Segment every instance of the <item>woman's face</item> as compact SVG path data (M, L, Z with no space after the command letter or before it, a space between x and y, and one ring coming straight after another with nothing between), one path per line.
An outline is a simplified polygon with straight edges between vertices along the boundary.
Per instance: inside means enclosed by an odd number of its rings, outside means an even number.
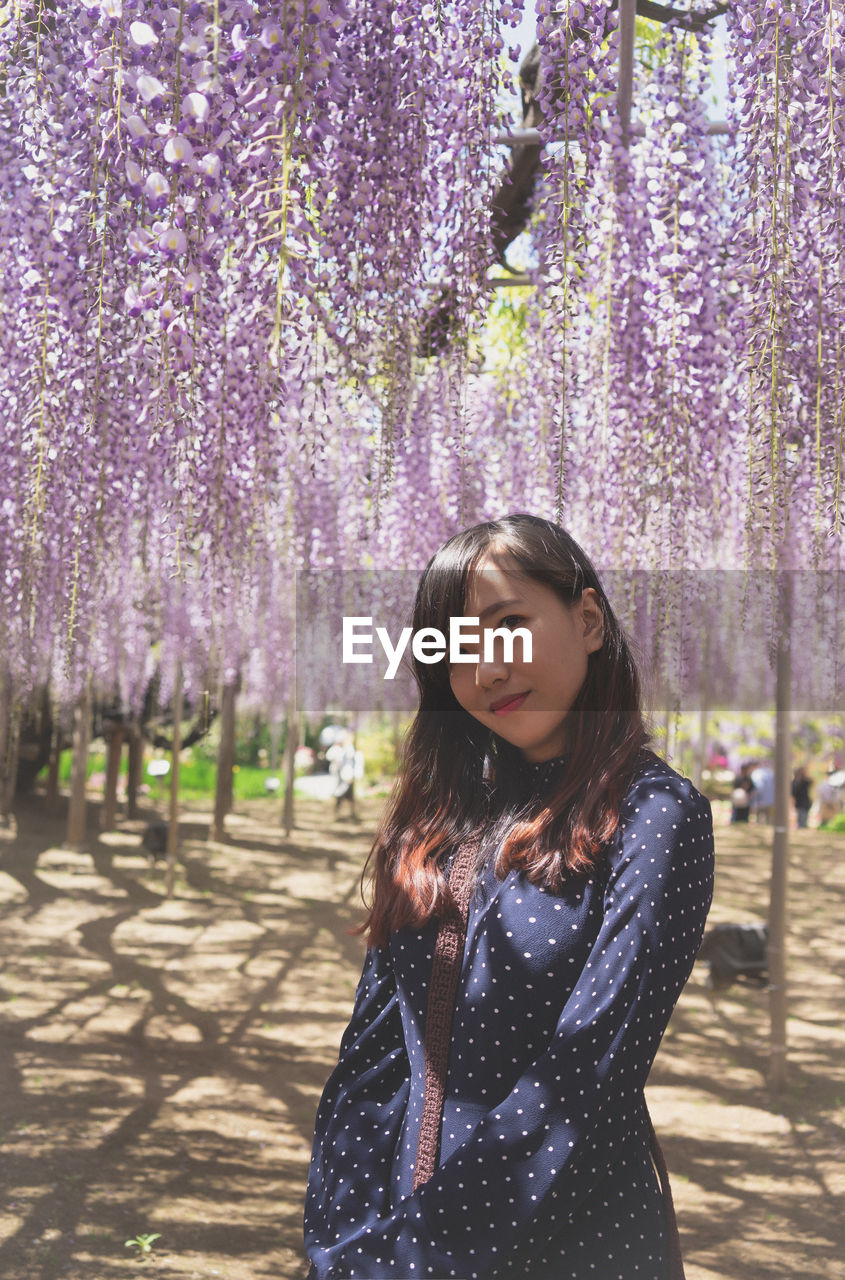
M450 684L458 703L473 717L520 750L529 761L544 761L562 753L565 745L564 722L586 677L588 655L602 647L602 616L596 591L588 587L574 605L566 605L552 589L522 574L506 556L487 555L469 576L464 616L480 618L478 632L483 642L485 630L525 628L532 634L532 661L525 662L519 637L513 645L513 661L505 661L504 639L496 636L490 661L484 661L483 645L477 645L479 662L450 665Z

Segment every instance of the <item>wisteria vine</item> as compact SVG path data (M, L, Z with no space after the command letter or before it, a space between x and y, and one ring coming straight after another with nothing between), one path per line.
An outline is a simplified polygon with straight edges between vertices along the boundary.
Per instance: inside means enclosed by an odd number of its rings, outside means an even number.
M0 297L4 313L0 375L0 646L5 697L20 705L47 685L65 706L89 683L137 709L154 671L166 701L177 673L192 695L243 673L245 695L278 712L290 703L296 570L417 566L458 525L520 507L562 518L604 563L634 567L841 566L843 503L843 143L845 139L845 16L839 0L755 0L728 16L731 100L728 135L713 137L705 106L711 38L683 21L641 29L631 131L623 138L616 111L617 13L609 2L537 4L546 155L529 235L537 268L520 301L489 300L490 208L499 163L494 148L505 27L522 12L511 0L289 0L283 7L250 0L88 0L82 5L20 0L0 28ZM447 336L433 356L425 339L443 302Z

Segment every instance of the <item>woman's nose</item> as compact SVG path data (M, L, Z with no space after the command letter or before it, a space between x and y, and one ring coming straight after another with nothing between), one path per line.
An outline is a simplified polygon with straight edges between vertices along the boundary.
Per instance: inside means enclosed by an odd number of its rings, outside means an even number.
M476 671L476 684L482 687L488 687L497 681L507 679L509 672L508 664L504 660L504 646L501 637L496 637L490 653L489 644L485 652L485 645L482 645L478 660Z

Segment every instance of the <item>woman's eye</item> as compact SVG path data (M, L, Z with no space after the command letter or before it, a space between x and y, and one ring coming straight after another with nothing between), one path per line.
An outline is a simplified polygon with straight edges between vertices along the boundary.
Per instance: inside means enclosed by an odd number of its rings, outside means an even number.
M501 627L505 627L508 629L515 629L524 623L525 619L519 615L508 615L502 619L498 625Z

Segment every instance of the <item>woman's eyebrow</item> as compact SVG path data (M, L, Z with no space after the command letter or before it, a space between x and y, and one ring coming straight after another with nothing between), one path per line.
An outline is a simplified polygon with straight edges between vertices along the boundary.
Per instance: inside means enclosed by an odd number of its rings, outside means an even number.
M513 598L494 602L485 608L479 615L479 621L504 608L524 604L520 598Z

